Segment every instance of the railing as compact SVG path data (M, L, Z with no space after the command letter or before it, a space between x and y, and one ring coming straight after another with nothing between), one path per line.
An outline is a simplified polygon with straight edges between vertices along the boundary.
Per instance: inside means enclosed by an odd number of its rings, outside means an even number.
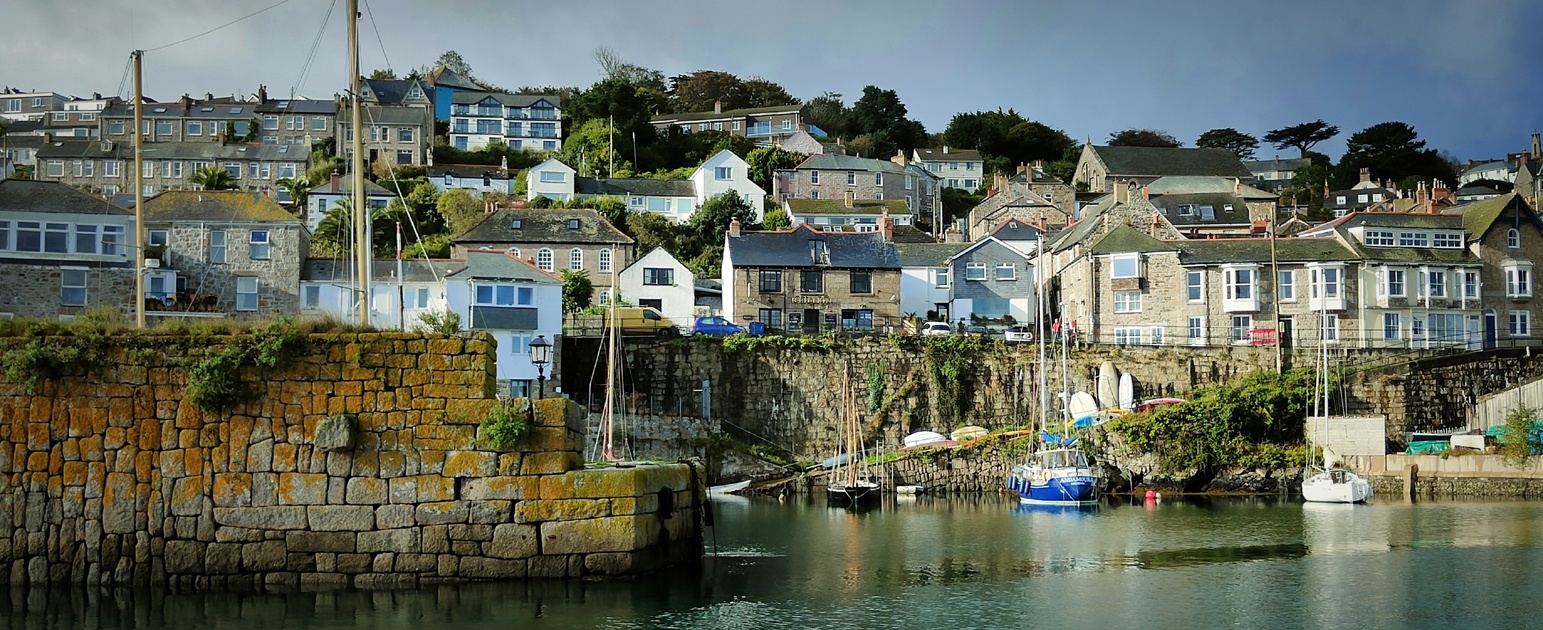
M770 136L777 135L789 135L794 131L791 129L783 129L780 127L775 127L768 125L752 125L747 128L746 137Z
M555 112L545 113L525 113L519 110L510 110L504 117L505 119L516 120L550 120L554 121L560 118Z

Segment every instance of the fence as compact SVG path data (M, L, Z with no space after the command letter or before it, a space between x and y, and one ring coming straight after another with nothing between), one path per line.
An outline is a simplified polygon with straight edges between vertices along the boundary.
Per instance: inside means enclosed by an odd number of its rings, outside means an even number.
M1507 415L1513 410L1523 406L1533 410L1543 409L1543 378L1538 378L1481 399L1471 408L1467 424L1468 428L1486 430L1491 427L1505 424Z

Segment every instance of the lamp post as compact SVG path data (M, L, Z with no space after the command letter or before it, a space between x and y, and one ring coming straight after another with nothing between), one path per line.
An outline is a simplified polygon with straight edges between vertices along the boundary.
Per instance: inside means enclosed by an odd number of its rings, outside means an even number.
M551 362L551 343L546 340L543 335L538 335L529 345L531 361L538 371L538 400L544 399L545 366Z

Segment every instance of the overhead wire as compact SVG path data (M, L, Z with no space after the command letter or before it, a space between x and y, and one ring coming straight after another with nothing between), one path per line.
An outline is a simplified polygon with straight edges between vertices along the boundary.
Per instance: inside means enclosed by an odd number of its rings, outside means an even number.
M315 38L302 65L300 73L291 88L291 94L296 95L302 93L317 52L325 34L326 29L330 23L330 17L336 8L337 0L332 0L324 17L320 24Z
M146 49L142 52L151 52L161 50L197 39L210 34L247 19L282 5L286 4L292 0L281 0L278 2L216 27L192 36L167 44L158 47Z

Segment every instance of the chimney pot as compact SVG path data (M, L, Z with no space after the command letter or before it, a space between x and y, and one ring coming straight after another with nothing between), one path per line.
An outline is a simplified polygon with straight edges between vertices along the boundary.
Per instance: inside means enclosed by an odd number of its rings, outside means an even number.
M337 172L331 173L330 182L330 192L339 192L340 188L340 176Z
M737 238L741 236L741 225L738 218L731 220L728 230L728 234L730 237Z
M1362 167L1359 172L1360 178L1360 182L1371 182L1372 180L1370 170L1368 167Z
M894 222L886 208L882 214L880 221L880 227L884 241L893 241L893 234Z
M723 109L721 100L719 100L714 102L714 113L722 113Z
M949 151L949 148L946 144L942 146L942 153L946 155Z

